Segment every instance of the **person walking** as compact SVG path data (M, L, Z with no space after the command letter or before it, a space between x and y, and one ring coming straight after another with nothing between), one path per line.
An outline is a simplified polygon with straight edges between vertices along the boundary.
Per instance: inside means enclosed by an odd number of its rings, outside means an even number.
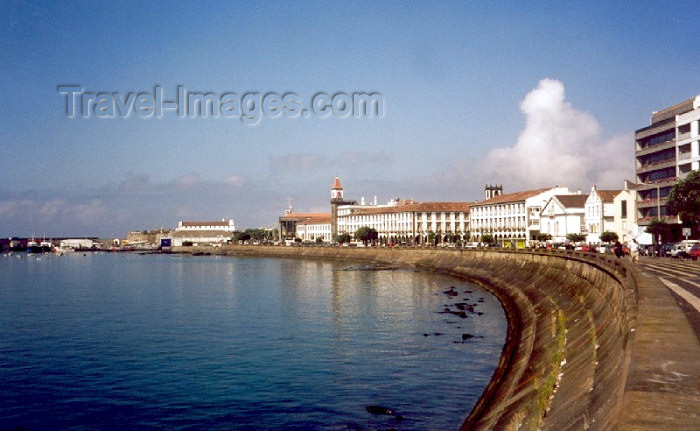
M619 240L617 240L614 245L613 248L614 253L618 259L623 256L624 253L622 244L621 244Z
M639 245L636 240L637 239L633 239L629 244L629 248L631 260L635 263L639 261Z

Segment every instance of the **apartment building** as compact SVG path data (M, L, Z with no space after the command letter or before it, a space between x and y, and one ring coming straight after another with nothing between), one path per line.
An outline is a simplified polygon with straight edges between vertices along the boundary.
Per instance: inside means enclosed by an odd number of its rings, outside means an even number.
M678 217L669 217L666 210L666 201L673 185L692 171L700 169L700 96L690 99L652 114L650 125L635 131L635 151L638 223L643 226L648 225L655 219L663 219L670 223L679 223Z

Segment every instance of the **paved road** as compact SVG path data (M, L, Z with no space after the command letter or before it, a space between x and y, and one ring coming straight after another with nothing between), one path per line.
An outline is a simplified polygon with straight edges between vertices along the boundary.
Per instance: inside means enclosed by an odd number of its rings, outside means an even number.
M692 261L687 259L643 257L640 262L641 269L645 273L651 274L655 276L670 290L688 319L700 340L700 261Z

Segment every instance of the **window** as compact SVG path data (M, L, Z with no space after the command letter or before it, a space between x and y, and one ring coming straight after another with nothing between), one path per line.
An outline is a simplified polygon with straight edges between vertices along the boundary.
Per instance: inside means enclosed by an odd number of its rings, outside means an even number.
M675 130L669 130L642 140L642 149L648 146L652 146L660 144L666 142L670 141L675 138Z
M622 219L626 219L627 217L627 200L621 200L621 217Z

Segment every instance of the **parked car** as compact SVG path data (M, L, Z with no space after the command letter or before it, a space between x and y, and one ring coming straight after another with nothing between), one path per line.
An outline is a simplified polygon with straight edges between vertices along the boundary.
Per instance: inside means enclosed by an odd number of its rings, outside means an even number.
M660 256L670 256L670 252L673 247L674 244L670 243L665 243L661 245L659 253Z
M681 258L685 258L690 257L688 253L695 244L699 244L697 240L684 240L674 245L669 254L673 257Z
M688 255L691 259L696 260L700 257L700 243L695 243L688 252Z
M655 256L656 252L653 246L651 245L644 245L640 246L640 255L645 256Z
M675 243L677 244L673 244L672 248L670 249L669 254L671 257L678 258L683 258L687 257L687 253L684 246L679 243Z

